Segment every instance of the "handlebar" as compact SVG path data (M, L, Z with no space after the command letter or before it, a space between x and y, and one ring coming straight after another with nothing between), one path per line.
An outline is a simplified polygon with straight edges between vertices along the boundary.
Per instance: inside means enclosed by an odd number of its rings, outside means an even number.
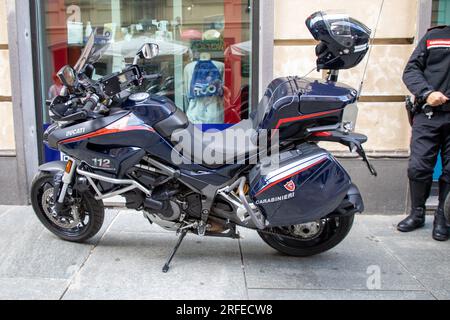
M55 103L55 100L50 107L54 115L57 116L56 121L73 121L84 120L88 118L93 112L97 106L100 99L96 94L92 94L85 98L80 98L76 97L71 99L64 103ZM71 113L67 114L69 110Z
M94 110L96 110L100 100L107 100L134 85L140 85L143 79L151 81L161 79L162 75L158 74L145 75L138 66L134 65L119 73L114 74L103 78L94 84L89 78L84 79L89 83L80 85L79 89L70 94L61 92L60 96L54 99L49 106L53 114L52 118L56 121L69 121L86 119L92 116L95 117ZM109 107L100 105L98 112L100 114L107 112ZM122 79L123 75L126 79L125 83Z
M163 76L160 74L154 74L150 75L143 75L143 77L142 78L146 80L150 80L151 81L160 79Z

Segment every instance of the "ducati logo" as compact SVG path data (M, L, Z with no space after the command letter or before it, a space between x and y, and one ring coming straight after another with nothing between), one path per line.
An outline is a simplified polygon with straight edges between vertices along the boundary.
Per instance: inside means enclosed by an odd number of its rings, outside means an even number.
M294 182L291 180L284 185L284 186L286 190L290 192L294 192L296 190L296 186Z
M84 134L86 132L86 128L80 128L76 129L70 130L66 132L66 137L71 137L77 135Z

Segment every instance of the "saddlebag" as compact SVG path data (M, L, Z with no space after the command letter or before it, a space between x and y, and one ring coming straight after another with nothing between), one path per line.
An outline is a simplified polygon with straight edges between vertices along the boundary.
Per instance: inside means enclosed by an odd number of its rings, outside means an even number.
M342 205L352 187L351 179L344 169L330 153L314 144L306 143L294 150L284 152L279 155L279 164L274 163L271 158L263 159L260 164L254 167L250 174L250 194L251 198L265 216L271 227L280 226L288 226L316 221L333 213Z

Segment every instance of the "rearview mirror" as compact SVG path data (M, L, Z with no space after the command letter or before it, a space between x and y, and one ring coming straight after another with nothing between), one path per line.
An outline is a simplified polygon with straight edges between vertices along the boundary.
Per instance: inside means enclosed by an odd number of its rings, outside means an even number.
M90 79L92 79L94 74L95 68L92 64L87 64L84 68L83 73Z
M138 56L142 59L146 59L148 60L153 58L159 55L159 47L157 44L151 43L147 43L145 44L144 44L140 50L139 49Z
M78 85L78 80L77 75L75 71L71 66L67 65L60 69L60 70L57 74L58 77L61 81L63 85L69 88L74 88Z

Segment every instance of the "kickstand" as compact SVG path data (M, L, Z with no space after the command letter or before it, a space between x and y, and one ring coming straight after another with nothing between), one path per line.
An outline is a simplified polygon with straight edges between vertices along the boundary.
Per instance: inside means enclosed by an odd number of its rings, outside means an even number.
M170 255L167 261L162 270L164 274L168 272L170 268L170 264L174 257L181 244L188 232L186 228L185 230L182 231L177 243Z

